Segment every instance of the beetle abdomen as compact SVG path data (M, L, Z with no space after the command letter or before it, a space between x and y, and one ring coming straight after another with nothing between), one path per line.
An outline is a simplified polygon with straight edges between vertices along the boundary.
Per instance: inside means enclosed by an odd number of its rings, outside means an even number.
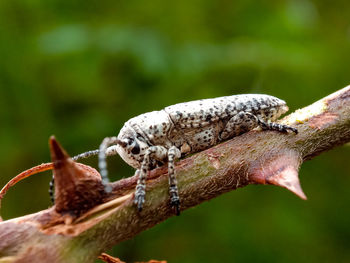
M279 109L287 104L284 101L272 96L259 94L244 94L242 95L238 95L228 96L211 99L206 99L172 105L164 109L169 115L176 127L187 128L192 128L203 127L213 122L220 120L224 120L237 114L238 112L243 111L250 112L256 115L260 115L265 118L279 118Z

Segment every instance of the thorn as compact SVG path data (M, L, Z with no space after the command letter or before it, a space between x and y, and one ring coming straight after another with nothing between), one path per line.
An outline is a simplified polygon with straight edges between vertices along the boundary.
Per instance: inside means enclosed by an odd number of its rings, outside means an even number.
M278 174L267 178L266 182L270 184L271 184L285 188L301 198L302 199L306 200L307 198L303 191L301 187L300 182L298 175L298 171L293 167L292 166L288 166L282 171Z
M51 136L49 141L52 161L54 165L53 171L55 180L55 204L56 202L55 210L60 213L65 213L69 212L71 214L78 215L92 207L101 201L104 193L103 189L104 187L101 181L101 177L96 170L88 166L74 162L66 152L56 140L54 136Z
M50 147L51 153L51 158L54 164L54 165L56 169L56 164L57 164L62 161L64 161L70 158L70 157L61 146L57 141L55 138L55 136L51 136L49 140Z
M300 163L300 158L298 154L292 150L287 150L283 152L270 153L266 158L259 159L255 164L251 166L249 173L249 179L252 183L261 184L271 184L285 188L306 201L307 198L302 189L300 183L298 175L298 171Z

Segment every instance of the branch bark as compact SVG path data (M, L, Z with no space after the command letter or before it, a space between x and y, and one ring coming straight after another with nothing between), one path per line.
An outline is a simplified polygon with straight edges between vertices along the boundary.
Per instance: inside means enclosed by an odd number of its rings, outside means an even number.
M131 238L141 232L174 215L169 205L167 170L164 166L151 172L147 181L146 202L143 210L140 214L132 203L137 178L131 177L112 183L113 191L109 194L104 193L99 174L93 168L73 162L53 137L50 141L56 184L56 205L46 210L31 215L0 222L0 263L9 262L93 262L100 254L119 242ZM207 150L180 161L176 165L176 169L181 201L181 209L184 210L229 191L252 184L272 184L286 188L302 198L306 198L299 184L298 173L301 163L321 153L350 141L350 85L324 98L305 108L296 111L280 121L298 128L299 134L284 134L272 131L261 131L255 130L237 137Z

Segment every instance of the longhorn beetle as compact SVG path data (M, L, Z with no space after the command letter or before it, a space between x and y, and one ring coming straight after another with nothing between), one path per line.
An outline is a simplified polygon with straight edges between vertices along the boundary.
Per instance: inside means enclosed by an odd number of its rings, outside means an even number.
M101 144L99 150L90 151L74 157L75 160L93 155L99 155L99 167L101 176L107 192L112 190L106 185L109 181L106 160L106 156L119 154L124 161L136 169L135 173L138 177L134 200L135 204L140 212L145 201L146 179L149 171L164 164L168 164L170 203L178 216L180 212L180 203L174 167L175 160L211 147L221 142L251 130L259 126L264 130L275 130L281 132L291 131L297 134L297 129L292 127L274 122L289 109L284 101L272 96L259 94L243 94L181 103L167 107L162 110L145 113L128 120L121 129L118 136L105 138ZM50 193L52 197L53 182L50 186Z

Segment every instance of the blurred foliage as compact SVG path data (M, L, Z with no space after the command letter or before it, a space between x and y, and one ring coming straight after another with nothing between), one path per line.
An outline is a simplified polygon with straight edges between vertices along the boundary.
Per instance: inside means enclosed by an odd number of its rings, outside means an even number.
M71 155L97 148L105 136L116 135L126 120L136 115L180 102L204 98L243 93L265 93L285 99L292 110L302 107L348 84L350 75L350 2L343 0L330 2L325 0L237 0L201 1L195 0L165 1L115 1L1 0L0 5L0 128L1 186L22 170L50 160L47 139L54 133ZM301 169L301 180L309 201L302 201L284 190L269 186L251 186L227 194L185 212L179 217L173 218L115 247L110 253L126 261L163 259L174 262L350 262L349 189L350 183L350 146L343 146L304 164ZM51 173L47 172L28 179L10 190L3 203L2 214L4 218L11 218L50 207L47 191ZM133 172L119 157L111 157L109 163L113 179L130 176ZM85 162L96 167L96 157Z

